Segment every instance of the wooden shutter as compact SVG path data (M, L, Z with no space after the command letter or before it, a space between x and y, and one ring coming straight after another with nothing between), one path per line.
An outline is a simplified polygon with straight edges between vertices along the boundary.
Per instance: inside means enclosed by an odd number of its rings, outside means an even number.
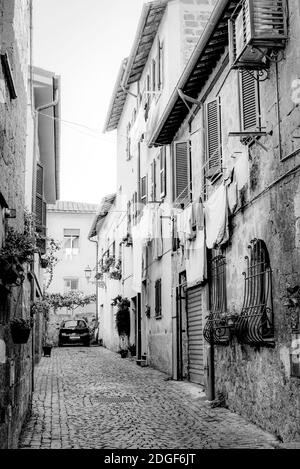
M156 62L153 58L152 63L152 91L155 92L156 90L156 83L157 79L156 74Z
M154 201L156 200L156 161L155 158L151 164L151 200Z
M189 191L189 185L190 181L189 174L189 142L185 141L181 142L176 142L174 146L175 151L174 152L174 199L177 201L181 201L187 198Z
M162 198L166 196L166 147L162 147L160 151L159 159L160 161L160 197Z
M256 130L260 130L260 118L258 81L247 70L242 70L240 73L240 88L241 122L241 127L242 131Z
M35 206L36 224L38 228L43 228L41 227L45 226L43 222L45 221L45 206L43 200L44 177L44 171L42 166L38 163L37 162L36 177L36 195Z
M147 177L145 176L140 179L140 189L141 193L140 202L144 204L148 203L147 202Z
M163 52L164 54L163 46L163 42L162 44L159 40L158 43L158 57L157 76L157 85L159 92L163 87L163 72L164 74L163 65L163 58L164 60Z
M155 282L155 315L156 317L160 317L161 315L161 279L160 279Z
M221 134L220 104L220 99L216 99L206 104L206 120L207 142L207 175L212 176L216 174L221 169L222 153L221 143L222 145Z

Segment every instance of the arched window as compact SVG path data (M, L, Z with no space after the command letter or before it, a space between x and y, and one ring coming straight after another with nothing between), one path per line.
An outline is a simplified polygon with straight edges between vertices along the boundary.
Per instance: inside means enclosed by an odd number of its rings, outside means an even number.
M274 345L274 339L273 309L272 304L272 274L268 250L263 240L255 239L250 242L249 248L250 250L250 255L246 256L247 266L247 270L243 274L245 279L244 288L244 297L242 310L239 318L236 323L236 334L240 342L255 345Z
M210 293L210 311L203 332L204 338L208 343L218 345L226 345L229 343L230 335L230 331L228 326L227 305L226 282L226 258L221 254L217 254L212 259L210 263L210 283L209 287Z

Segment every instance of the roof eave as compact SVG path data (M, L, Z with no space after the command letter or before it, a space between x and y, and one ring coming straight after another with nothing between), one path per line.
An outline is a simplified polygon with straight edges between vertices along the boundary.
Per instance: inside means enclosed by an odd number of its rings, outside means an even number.
M110 128L111 124L110 123L111 120L115 102L119 89L122 85L122 80L124 73L125 68L128 60L128 58L126 58L122 60L122 61L117 77L113 91L110 101L108 110L103 130L104 133L109 131L114 130L114 128Z
M219 0L215 7L207 24L195 47L195 48L187 64L174 89L171 96L159 121L151 137L148 145L151 147L155 145L160 145L157 141L161 132L169 117L179 97L178 93L178 89L183 89L187 83L189 78L195 67L199 58L204 50L217 25L222 18L227 7L228 7L232 0Z

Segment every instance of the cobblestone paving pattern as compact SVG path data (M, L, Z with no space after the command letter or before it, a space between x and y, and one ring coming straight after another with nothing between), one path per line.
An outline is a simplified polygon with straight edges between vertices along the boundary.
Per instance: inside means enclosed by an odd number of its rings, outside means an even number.
M168 380L166 375L148 367L140 368L131 359L122 359L119 355L101 347L69 347L52 350L51 358L43 358L36 370L36 382L33 403L32 416L23 429L20 441L20 448L45 449L90 449L114 448L123 449L193 449L216 448L277 448L277 439L249 423L239 416L223 408L212 409L205 400L201 388L190 383Z

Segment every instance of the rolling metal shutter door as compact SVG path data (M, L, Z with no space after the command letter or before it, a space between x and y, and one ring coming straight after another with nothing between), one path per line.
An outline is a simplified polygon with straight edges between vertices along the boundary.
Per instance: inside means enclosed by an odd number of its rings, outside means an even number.
M188 350L189 372L189 380L194 383L204 385L204 342L203 335L202 312L202 298L201 287L199 286L187 290L187 317L188 339Z

